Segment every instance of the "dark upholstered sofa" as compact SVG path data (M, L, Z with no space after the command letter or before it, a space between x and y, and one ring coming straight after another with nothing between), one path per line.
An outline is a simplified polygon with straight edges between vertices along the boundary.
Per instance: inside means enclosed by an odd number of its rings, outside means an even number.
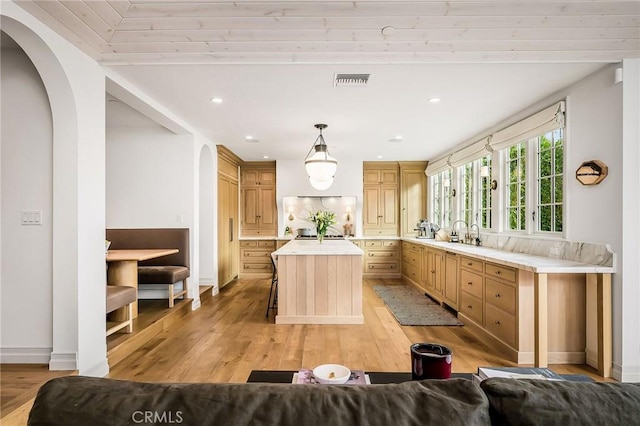
M348 425L394 426L399 425L563 425L640 425L640 384L614 383L557 382L540 380L488 379L479 386L469 379L430 380L393 384L332 386L252 383L242 384L215 384L211 383L183 384L149 383L73 376L50 380L40 389L29 416L29 425L125 425L148 424L221 425L289 425L293 426Z
M130 229L106 229L106 239L111 242L110 250L129 249L179 249L178 253L139 262L138 271L138 285L153 284L169 285L169 307L173 307L175 298L187 295L187 279L190 275L189 250L189 228L132 228ZM174 292L174 285L179 282L183 283L181 291Z

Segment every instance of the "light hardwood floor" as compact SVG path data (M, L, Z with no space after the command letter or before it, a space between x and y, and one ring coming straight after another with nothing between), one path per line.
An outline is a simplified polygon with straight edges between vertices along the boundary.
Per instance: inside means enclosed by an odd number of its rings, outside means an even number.
M273 312L267 320L265 315L270 279L243 279L224 287L218 296L207 299L199 310L190 312L172 323L143 346L112 367L109 377L113 378L155 382L245 382L252 370L297 370L329 362L347 365L351 368L372 371L410 371L409 345L415 342L437 342L453 349L453 372L475 372L478 366L514 366L464 327L428 327L400 326L373 290L373 284L402 284L402 280L364 279L363 308L365 320L364 325L274 325ZM47 372L46 368L29 366L2 366L2 424L24 424L30 401L40 385L50 378L61 375L57 372ZM600 380L591 367L575 365L555 365L551 368L562 374L584 374ZM11 411L22 405L22 420L9 422Z

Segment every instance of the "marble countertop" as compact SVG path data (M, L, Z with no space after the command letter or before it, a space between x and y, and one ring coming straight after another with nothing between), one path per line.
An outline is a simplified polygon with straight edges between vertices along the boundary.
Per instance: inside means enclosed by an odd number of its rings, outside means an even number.
M536 273L616 273L616 267L602 266L555 258L539 256L490 248L485 247L438 241L428 239L408 238L404 237L401 240L436 248L463 255L467 255L476 258Z
M274 252L277 255L363 255L363 250L362 250L348 240L325 240L321 243L316 240L293 240Z

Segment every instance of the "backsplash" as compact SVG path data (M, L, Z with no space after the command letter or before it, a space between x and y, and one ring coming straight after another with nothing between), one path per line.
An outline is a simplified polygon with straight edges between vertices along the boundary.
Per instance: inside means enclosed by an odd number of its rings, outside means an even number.
M596 265L605 266L616 266L616 259L608 244L598 243L574 242L553 240L551 239L524 237L508 236L496 234L485 234L481 234L482 246L508 251L580 262Z
M289 228L291 235L296 235L298 228L310 228L315 235L315 224L309 219L311 214L321 210L333 212L336 214L336 224L329 228L328 234L351 235L355 235L356 231L356 224L355 215L357 198L354 196L340 196L332 197L311 196L307 197L283 197L283 222L284 226Z

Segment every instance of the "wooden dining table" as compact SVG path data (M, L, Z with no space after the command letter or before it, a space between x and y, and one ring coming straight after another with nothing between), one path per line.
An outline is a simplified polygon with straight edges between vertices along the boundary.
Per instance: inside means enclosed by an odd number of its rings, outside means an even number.
M122 249L120 250L108 250L106 256L106 260L108 264L107 277L107 284L112 285L129 286L138 289L138 263L141 261L152 259L177 253L179 249ZM115 320L123 320L126 315L125 308L121 308L111 314ZM138 314L138 303L133 303L132 318L137 318Z

